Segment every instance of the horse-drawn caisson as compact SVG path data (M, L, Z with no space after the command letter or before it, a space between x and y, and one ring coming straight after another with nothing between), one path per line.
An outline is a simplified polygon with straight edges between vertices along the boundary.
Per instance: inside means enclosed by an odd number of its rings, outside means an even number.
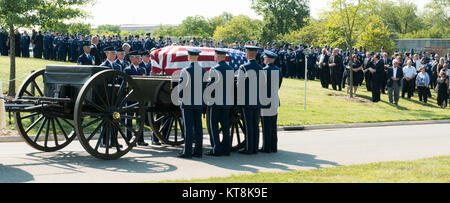
M7 111L14 113L14 118L17 130L26 142L35 149L46 152L52 152L60 150L68 146L76 137L88 153L97 158L108 160L117 159L125 155L134 148L139 137L149 133L144 131L146 122L151 127L151 132L165 144L173 146L178 146L184 143L184 128L180 108L172 103L171 94L173 89L177 84L173 82L171 76L153 76L131 77L121 72L98 66L55 66L51 65L30 75L21 86L15 98L5 99ZM231 131L233 150L238 150L245 146L245 126L240 108L236 106L232 109L231 119Z

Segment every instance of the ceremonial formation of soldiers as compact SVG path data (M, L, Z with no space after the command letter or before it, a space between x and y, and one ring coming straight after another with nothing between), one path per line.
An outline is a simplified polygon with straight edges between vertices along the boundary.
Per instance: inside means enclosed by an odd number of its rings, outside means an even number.
M353 88L354 94L365 83L367 90L371 92L375 103L381 101L380 95L388 93L390 104L399 105L400 97L411 99L417 91L419 99L425 103L432 97L431 91L436 91L438 95L438 104L442 109L447 107L450 91L449 81L450 71L448 67L450 63L450 52L442 57L435 53L423 52L417 53L413 50L403 53L397 52L390 54L382 48L378 53L366 51L363 47L349 51L345 51L328 46L322 47L313 47L302 44L296 45L286 44L279 46L275 43L260 44L253 41L243 42L236 42L228 46L222 41L215 43L211 40L193 38L188 40L180 38L175 42L170 38L159 37L158 41L148 33L144 39L137 35L122 38L117 36L85 36L81 34L71 35L48 31L44 33L33 31L31 38L25 30L21 35L16 29L16 57L30 57L30 46L34 57L52 60L75 62L80 65L101 65L136 76L151 75L150 51L167 46L176 45L191 46L188 50L190 66L185 68L182 73L190 75L189 79L193 81L202 79L194 78L193 72L201 51L194 47L214 47L216 52L216 61L218 65L209 72L219 71L224 75L227 70L234 70L226 62L227 51L222 48L229 48L246 52L248 62L240 68L244 72L251 70L264 70L268 76L274 71L279 71L281 85L282 78L320 80L323 88L327 89L331 86L336 91L341 91L347 87L347 93ZM277 116L262 116L263 136L263 148L259 149L259 118L264 110L260 104L253 105L247 104L243 106L246 134L246 148L239 153L246 154L256 154L260 152L268 153L277 152ZM180 158L202 157L203 129L201 119L203 106L182 104L181 108L185 124L185 149ZM211 140L212 150L206 154L212 156L229 156L231 148L230 133L230 106L224 105L216 105L211 108L211 121L212 131ZM8 34L0 28L0 51L3 56L8 55L9 46ZM143 146L148 146L141 135L138 145ZM160 145L157 138L153 136L152 145ZM219 139L219 131L223 132L223 141ZM225 96L229 90L226 87L223 91ZM194 143L196 148L191 149Z

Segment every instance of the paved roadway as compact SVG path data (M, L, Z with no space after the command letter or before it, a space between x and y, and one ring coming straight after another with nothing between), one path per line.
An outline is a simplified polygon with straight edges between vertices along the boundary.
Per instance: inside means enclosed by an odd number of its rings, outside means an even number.
M450 124L427 125L363 128L290 132L280 132L280 152L276 154L262 154L254 156L248 156L233 154L229 157L215 158L206 156L202 159L184 160L175 157L182 148L160 147L137 148L131 153L119 160L113 161L104 161L93 158L83 150L80 144L75 142L62 151L53 153L43 153L32 149L24 143L0 143L0 182L131 182L156 181L197 178L226 177L235 174L303 170L344 165L360 164L385 161L413 160L437 156L450 155Z

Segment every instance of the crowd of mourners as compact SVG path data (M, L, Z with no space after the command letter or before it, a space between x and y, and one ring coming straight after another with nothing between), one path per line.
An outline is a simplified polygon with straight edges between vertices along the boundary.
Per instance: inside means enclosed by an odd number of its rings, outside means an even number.
M313 47L302 44L297 45L289 44L278 45L276 42L264 44L252 41L242 42L237 41L227 46L223 41L215 42L206 39L186 38L181 38L176 39L160 37L156 39L149 32L145 36L133 35L124 37L112 36L85 35L78 33L72 35L49 31L42 32L33 30L31 37L25 30L22 34L16 29L15 40L15 56L20 57L30 57L31 52L34 58L43 58L47 60L79 62L80 57L85 53L84 46L89 43L98 53L94 63L98 66L107 59L104 49L109 47L122 48L125 53L124 59L128 61L127 53L134 51L148 51L174 45L197 47L204 47L227 48L244 51L246 46L258 46L258 63L263 64L263 54L266 50L271 51L279 56L275 63L282 71L283 77L288 78L305 79L314 80L319 79L323 87L327 89L331 86L334 90L339 91L346 89L348 94L353 87L353 92L357 93L359 87L364 85L373 95L372 102L379 102L381 94L389 94L389 102L398 106L400 97L410 99L417 93L421 102L427 103L432 96L431 92L436 91L438 104L442 109L447 107L450 92L449 81L450 71L448 67L450 63L450 52L443 56L436 53L412 50L402 53L398 51L391 53L386 52L383 47L379 52L369 51L362 47L350 51L346 51L329 46L319 47ZM0 27L0 53L4 56L8 56L10 40L7 33Z

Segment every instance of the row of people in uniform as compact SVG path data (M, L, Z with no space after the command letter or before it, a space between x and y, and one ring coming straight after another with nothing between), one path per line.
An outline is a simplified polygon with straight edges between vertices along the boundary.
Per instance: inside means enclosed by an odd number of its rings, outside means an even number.
M248 84L237 84L246 86L246 104L243 108L244 117L246 125L246 145L245 150L241 151L242 154L257 154L258 152L269 153L277 152L277 115L264 116L262 113L263 133L263 147L260 151L258 148L260 135L258 118L264 110L260 104L254 105L249 105L249 90ZM184 122L185 144L185 148L179 157L184 158L203 157L203 127L201 118L205 104L197 105L193 102L188 104L184 103L180 105ZM230 111L232 106L222 105L212 105L210 109L211 113L210 121L212 130L211 137L211 142L212 150L205 154L209 156L229 156L231 151L230 122ZM129 75L142 76L151 74L148 51L143 52L133 51L128 53L131 63L127 63L125 57L125 53L122 48L116 49L112 47L107 47L104 51L107 58L101 65L115 70L122 71ZM241 71L245 72L251 70L255 70L258 74L260 70L265 70L267 75L267 84L271 84L271 76L272 71L278 71L280 78L280 88L282 79L281 70L274 63L278 55L269 51L264 52L266 68L264 68L257 63L257 47L251 46L247 46L247 53L249 62L241 67ZM203 79L205 72L203 67L199 66L198 57L201 51L195 48L188 48L188 59L191 63L190 66L182 70L180 77L180 83L184 80L189 80L188 84L195 84L191 81L199 80L195 76L194 71L199 70ZM233 70L226 62L227 50L223 49L215 49L216 54L215 58L218 65L212 68L209 73L221 72L221 75L226 75L226 71ZM92 45L88 42L84 42L83 47L84 53L78 58L78 65L94 65L95 59L90 53ZM224 85L224 100L223 104L226 104L227 95L231 94L229 89ZM203 91L203 88L199 89L192 88L190 99L195 97L196 91ZM148 146L142 135L137 145L144 146ZM157 138L152 137L153 144L159 145ZM222 142L219 137L220 130L224 133ZM215 81L211 79L208 85L212 85ZM237 77L245 77L243 74ZM269 90L268 94L270 97L271 93ZM219 123L222 128L219 130ZM191 147L195 143L194 149ZM180 92L181 95L186 93Z
M256 72L256 77L258 80L257 95L259 95L259 80L263 79L259 74L262 69L266 76L266 84L271 84L271 73L277 72L280 77L278 90L281 86L282 80L281 70L274 63L278 55L270 51L264 51L265 65L264 69L257 61L258 46L247 46L246 49L248 63L241 66L238 72L238 81L245 81L244 84L237 82L237 88L245 88L245 104L242 106L244 115L246 143L245 149L239 152L241 154L250 155L260 153L276 153L278 140L277 135L277 115L264 114L265 108L268 108L259 103L255 104L250 104L249 81L245 80L247 72L252 70ZM185 126L185 144L183 152L178 156L181 158L203 157L203 139L202 114L205 104L199 105L194 102L195 95L203 95L203 88L194 88L194 81L202 80L206 74L204 69L198 64L198 57L201 51L195 48L188 48L188 59L190 63L189 67L184 68L180 75L180 83L185 82L190 85L191 91L185 92L180 88L180 95L191 98L190 102L182 101L180 106ZM227 105L227 98L231 96L231 89L225 84L223 84L223 98L222 105L214 104L209 107L211 117L209 121L211 125L211 143L212 149L204 154L209 156L229 156L231 151L230 122L230 116L231 106ZM227 50L218 47L215 51L215 59L218 64L209 71L210 79L207 86L214 84L216 78L211 75L220 76L227 75L226 71L235 71L226 62ZM263 127L263 147L259 149L260 138L259 121L261 115ZM221 142L219 134L221 130L223 134L223 138ZM273 96L270 91L268 95ZM202 74L195 74L196 71ZM203 78L195 78L199 76ZM221 127L219 130L219 123Z

